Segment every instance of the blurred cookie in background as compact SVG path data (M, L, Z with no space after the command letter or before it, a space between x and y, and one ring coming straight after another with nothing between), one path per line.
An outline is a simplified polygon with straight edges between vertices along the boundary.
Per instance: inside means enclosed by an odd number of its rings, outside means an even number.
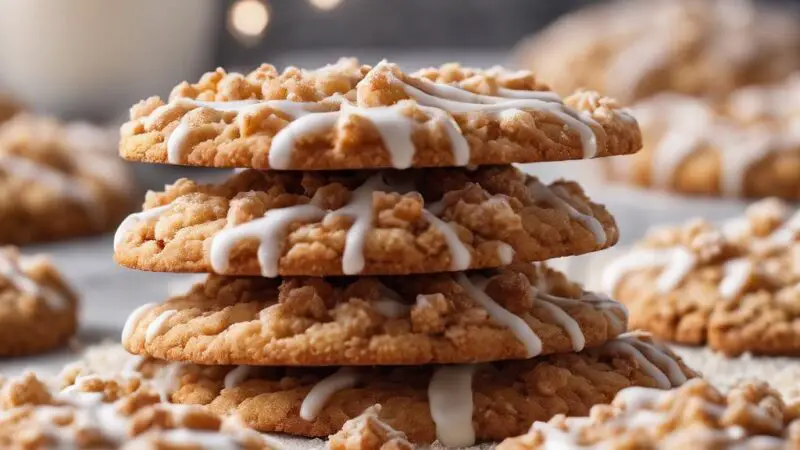
M672 91L695 96L723 96L742 86L775 82L800 68L800 20L794 11L774 6L757 6L755 1L741 0L656 0L644 1L620 0L615 2L586 8L565 16L543 31L523 41L515 51L518 66L535 71L544 82L549 83L558 92L569 92L582 87L599 90L626 104L664 91Z
M643 150L634 156L616 158L607 165L610 179L653 189L691 195L756 198L775 196L790 200L800 200L800 72L781 83L768 86L753 86L740 89L720 101L705 100L678 94L661 94L633 105L632 109L642 129L644 144Z
M0 356L19 356L40 353L66 344L76 330L78 301L77 297L48 258L42 255L28 256L20 255L16 248L6 247L0 249Z
M752 204L742 216L714 225L701 219L690 220L680 225L655 228L631 250L606 266L603 276L603 291L626 305L629 311L631 328L645 330L662 339L685 345L705 345L726 355L737 356L747 352L754 354L795 356L800 355L800 270L800 212L776 199L767 199Z
M85 124L71 124L61 123L54 119L21 114L0 126L0 244L23 244L64 239L101 233L112 230L133 206L131 194L134 183L127 166L116 157L115 151L118 138L116 131Z
M25 109L15 98L5 93L0 93L0 123L4 122L10 119L14 116L21 112Z

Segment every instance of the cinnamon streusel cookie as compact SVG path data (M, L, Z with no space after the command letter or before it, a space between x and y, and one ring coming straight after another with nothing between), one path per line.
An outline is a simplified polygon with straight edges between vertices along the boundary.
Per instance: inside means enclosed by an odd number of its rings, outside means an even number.
M775 82L800 68L800 22L796 11L761 5L751 0L661 0L647 1L623 0L582 9L561 19L542 32L520 44L516 52L519 65L534 70L540 78L563 94L584 87L600 90L626 104L665 91L676 92L698 96L721 97L744 85Z
M381 420L379 416L382 409L381 405L374 405L359 416L344 423L340 431L330 437L328 443L328 450L412 450L416 447L409 443L405 434L396 430Z
M160 305L150 304L138 308L130 317L123 332L123 344L131 353L175 361L186 361L203 364L302 365L404 365L438 363L460 363L530 358L542 354L576 351L599 345L626 331L626 310L621 304L585 291L559 273L543 266L522 263L494 271L378 278L295 278L279 279L212 276L205 283L199 283L187 294L175 297Z
M378 417L393 428L406 434L410 442L421 444L438 440L443 446L456 447L472 445L477 441L496 441L523 433L537 420L547 420L557 414L586 415L592 405L609 402L618 391L629 386L641 386L665 389L680 385L695 375L670 351L643 335L623 335L600 346L577 353L558 354L533 359L471 365L320 368L273 368L188 365L145 360L138 369L172 402L204 405L212 412L235 416L256 430L322 438L337 432L345 422L361 414L367 408L379 403L382 407Z
M205 449L276 450L267 438L231 420L225 420L201 407L161 403L158 394L148 388L135 378L123 381L92 376L75 380L75 384L61 392L52 392L41 379L30 373L21 377L5 381L0 392L0 447L12 449L41 450L58 448L108 450L122 449L137 450L162 450L171 449L200 450Z
M693 221L681 226L662 228L651 232L639 246L610 265L604 275L604 289L629 307L631 328L647 330L662 338L685 344L704 344L730 355L745 353L800 355L800 215L778 200L770 199L755 204L748 209L746 216L717 226L701 221Z
M614 449L677 449L720 450L724 449L783 450L800 448L800 405L787 406L779 394L763 383L742 383L724 395L703 379L694 379L679 388L665 391L638 387L631 387L619 392L611 405L598 405L593 407L589 417L572 417L558 416L547 422L536 422L526 435L505 440L497 450L543 450L547 449L576 450L593 448Z
M21 115L0 126L0 192L2 196L0 203L0 243L21 244L62 239L98 233L113 229L131 208L132 202L130 195L131 179L126 167L107 151L100 151L101 144L113 149L115 139L105 131L84 124L78 125L61 124L52 119Z
M198 166L293 170L325 170L492 165L587 158L633 153L641 147L641 138L636 121L613 100L592 92L578 91L563 99L539 83L532 73L523 71L511 72L498 68L486 70L464 68L454 63L406 75L396 65L384 61L373 67L359 64L355 59L346 59L313 71L291 67L280 73L267 63L246 75L219 70L205 74L196 84L183 83L174 88L167 102L155 96L132 107L129 121L121 128L120 154L128 160Z
M0 356L27 355L46 351L66 343L75 332L77 327L77 313L78 299L49 260L41 255L33 256L22 256L13 248L1 248L0 253Z
M776 196L792 200L800 200L800 72L779 85L747 88L736 91L726 101L715 103L683 96L663 94L634 106L633 111L641 123L645 143L644 150L637 155L609 160L609 178L652 188L691 194L737 197L761 197Z
M115 240L115 260L126 267L157 271L213 272L229 275L305 275L309 276L428 273L503 266L515 260L532 261L594 251L614 245L619 235L613 219L604 207L590 202L576 183L560 181L547 186L509 165L468 170L459 168L371 172L265 172L250 170L236 174L221 185L199 185L183 178L160 193L149 192L143 212L132 215L120 225Z

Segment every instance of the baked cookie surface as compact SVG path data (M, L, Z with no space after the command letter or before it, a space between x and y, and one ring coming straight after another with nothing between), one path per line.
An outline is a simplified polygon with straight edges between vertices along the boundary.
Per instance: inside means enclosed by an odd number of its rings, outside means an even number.
M800 72L779 84L769 86L744 88L736 91L724 101L715 102L671 94L663 94L634 105L632 111L640 122L644 138L644 149L636 155L608 160L608 174L611 179L655 189L695 195L760 198L774 196L796 201L800 199L800 95Z
M51 119L26 115L19 115L0 125L0 191L3 199L0 203L0 243L17 244L57 240L100 233L113 229L132 208L131 177L124 163L118 161L108 149L113 149L116 139L105 130L84 124L63 124Z
M702 221L693 221L681 226L662 228L651 232L640 245L608 266L604 275L604 290L626 305L630 312L630 328L647 330L664 339L684 344L699 345L704 344L730 355L745 353L800 355L800 308L800 214L778 200L768 199L752 205L745 216L716 226Z
M440 363L464 363L529 358L544 354L578 351L600 345L626 331L627 313L621 304L585 291L559 273L543 266L522 263L493 271L400 277L306 278L269 279L213 276L184 295L174 297L162 304L147 304L131 314L122 336L124 348L135 354L174 361L186 361L200 364L295 365L406 365Z
M74 384L59 392L46 385L45 381L30 373L20 377L5 380L0 391L0 447L12 449L39 450L59 448L105 450L125 449L148 450L174 449L199 450L213 448L239 450L278 450L267 438L230 420L224 421L218 416L200 407L162 403L159 396L135 378L125 380L88 376L73 380Z
M723 97L741 86L777 82L800 68L800 22L795 10L766 6L750 0L739 1L719 0L700 1L688 0L659 0L646 2L623 0L586 8L565 16L540 33L522 42L517 49L517 65L534 70L539 78L561 93L584 87L601 91L625 104L663 92L676 92L694 96Z
M129 216L120 226L115 237L115 260L124 266L146 270L178 272L213 272L229 275L304 275L311 276L430 273L502 266L516 261L533 261L599 250L613 245L619 239L616 224L605 208L590 201L576 183L560 181L547 186L509 165L468 170L456 168L373 172L263 172L255 170L242 171L220 185L202 185L183 179L168 187L165 192L148 194L144 212Z
M641 137L635 120L612 100L593 92L578 91L563 99L539 83L532 73L495 68L486 70L463 68L455 63L410 74L385 61L375 66L362 65L353 59L346 59L313 71L291 67L280 73L267 63L246 75L219 70L205 74L196 84L183 83L174 88L167 102L155 96L132 107L130 119L121 129L120 155L134 161L216 167L292 170L325 170L493 165L587 158L633 153L641 147Z
M619 391L611 405L596 405L588 417L572 417L558 416L548 422L536 422L527 434L506 440L496 450L540 450L556 448L566 450L576 450L589 448L682 449L714 450L725 449L783 450L800 447L800 423L797 405L786 405L778 393L769 388L766 383L742 383L724 395L705 380L693 379L677 389L666 390L632 387Z
M16 356L40 353L65 344L76 331L78 299L56 269L47 258L41 255L33 256L21 256L15 248L0 248L0 356Z
M176 403L205 405L210 412L234 415L256 430L322 438L337 432L344 423L376 404L381 404L380 420L406 435L411 443L418 444L430 443L437 439L445 446L458 447L471 445L478 441L496 441L524 433L535 420L548 420L556 414L585 415L594 404L609 402L619 390L633 385L666 389L681 384L695 375L670 351L643 335L627 334L612 340L601 346L575 353L558 354L527 360L468 365L356 368L269 368L249 366L205 366L144 360L137 369L156 384L166 399Z

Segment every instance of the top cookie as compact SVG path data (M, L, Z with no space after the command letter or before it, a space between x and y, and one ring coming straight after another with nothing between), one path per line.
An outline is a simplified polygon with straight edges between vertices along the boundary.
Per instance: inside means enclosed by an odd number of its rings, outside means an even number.
M609 159L609 176L613 179L661 190L674 191L685 194L716 195L730 197L760 197L775 196L800 201L800 97L800 72L779 84L744 88L736 91L723 101L711 101L673 94L662 94L634 105L631 110L640 122L644 138L644 149L634 156Z
M787 405L776 392L763 383L742 383L724 395L706 381L698 378L689 381L681 387L667 391L637 387L630 387L619 392L611 405L598 405L593 407L589 417L572 417L558 416L548 422L536 422L528 433L519 437L508 439L498 446L498 450L544 450L548 449L577 450L600 448L605 449L683 449L706 450L735 449L781 450L800 448L800 423L797 404Z
M22 114L0 125L0 194L4 200L0 204L0 243L23 244L61 239L98 233L112 229L133 206L131 195L132 179L126 167L113 153L116 137L107 130L84 124L64 124L52 119Z
M508 72L498 67L486 70L463 68L454 63L406 75L396 65L384 61L373 67L359 64L356 59L343 59L336 63L312 71L289 67L282 74L266 63L247 75L219 70L205 74L197 84L183 83L174 88L167 103L154 96L132 107L129 121L121 127L120 155L134 161L211 167L304 170L472 166L578 159L633 153L642 146L637 122L611 99L593 92L579 91L563 99L540 84L531 72Z
M672 91L692 95L723 96L740 86L773 82L800 68L800 19L791 11L767 7L757 7L753 0L712 0L708 1L680 0L635 1L624 0L585 9L565 17L541 33L523 42L518 50L519 65L532 69L558 92L563 93L582 87L600 90L626 104L662 91Z

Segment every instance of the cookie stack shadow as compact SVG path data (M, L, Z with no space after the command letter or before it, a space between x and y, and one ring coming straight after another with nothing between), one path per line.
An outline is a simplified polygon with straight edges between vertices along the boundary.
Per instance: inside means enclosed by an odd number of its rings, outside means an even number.
M205 405L217 413L234 414L256 430L312 437L326 437L369 407L381 403L380 418L416 443L438 442L453 448L523 434L533 422L560 414L585 415L594 404L609 402L618 391L629 386L674 387L694 375L676 356L647 336L627 333L627 312L617 301L589 292L539 261L601 250L617 242L617 227L605 208L590 201L577 183L562 181L546 185L511 164L631 154L642 146L637 122L612 100L583 90L563 99L539 84L532 73L469 69L452 64L408 74L386 61L372 67L345 59L317 70L289 68L281 72L266 64L246 75L216 70L193 84L178 84L167 101L153 97L131 108L131 120L123 126L120 152L127 160L238 169L220 184L201 184L185 179L147 196L143 211L125 219L115 237L115 259L123 266L149 271L211 273L206 280L160 304L146 304L132 313L121 336L126 350L146 358L137 369L157 382L165 401Z

